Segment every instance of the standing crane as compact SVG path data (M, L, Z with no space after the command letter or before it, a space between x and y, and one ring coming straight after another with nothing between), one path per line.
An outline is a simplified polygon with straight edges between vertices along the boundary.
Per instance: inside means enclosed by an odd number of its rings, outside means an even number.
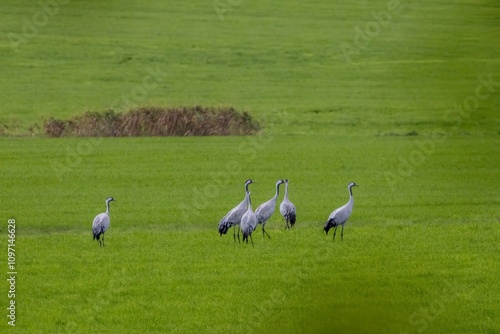
M104 234L109 227L110 223L109 210L109 206L111 201L115 201L113 197L106 198L106 212L98 214L94 219L92 224L93 240L97 239L101 247L104 247Z
M223 217L219 223L218 228L220 235L226 234L229 228L236 225L240 225L241 218L245 213L247 209L246 200L246 196L244 200L234 208L231 210ZM248 179L245 183L245 191L246 195L249 192L248 188L249 184L254 183L254 180ZM234 243L236 239L236 226L234 232ZM239 229L238 231L238 239L240 242Z
M335 238L337 229L339 225L342 225L341 236L341 240L343 240L344 226L349 217L351 213L353 208L354 200L352 192L352 188L358 185L353 182L348 184L348 189L350 197L349 201L343 206L333 211L330 215L327 221L324 226L324 230L328 235L328 232L333 226L334 230L333 241Z
M288 198L288 179L286 179L285 182L285 195L283 200L280 205L280 212L284 218L286 222L285 231L287 227L289 230L292 226L293 227L296 221L296 209L293 203L290 202Z
M247 240L246 241L248 245L248 236L251 239L252 247L254 246L253 244L252 233L255 229L258 223L258 220L256 215L252 210L250 195L251 193L247 191L245 200L247 207L247 209L241 219L241 228L243 237L243 241Z
M270 238L269 234L265 230L265 226L267 222L273 214L275 210L277 200L279 193L279 187L284 181L279 179L276 183L276 192L273 198L262 204L256 209L255 213L258 220L258 224L262 224L262 228L263 236L264 238L264 233Z

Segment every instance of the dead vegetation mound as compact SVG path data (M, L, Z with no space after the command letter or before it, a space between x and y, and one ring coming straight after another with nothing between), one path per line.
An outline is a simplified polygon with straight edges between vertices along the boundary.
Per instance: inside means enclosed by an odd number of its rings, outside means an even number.
M206 108L199 106L189 107L166 108L158 107L142 107L122 113L117 113L112 110L103 113L93 112L86 112L80 116L76 116L68 120L63 120L51 118L44 122L44 133L49 137L63 137L67 136L90 137L129 137L152 136L201 136L250 135L259 131L259 126L247 112L240 113L232 108Z

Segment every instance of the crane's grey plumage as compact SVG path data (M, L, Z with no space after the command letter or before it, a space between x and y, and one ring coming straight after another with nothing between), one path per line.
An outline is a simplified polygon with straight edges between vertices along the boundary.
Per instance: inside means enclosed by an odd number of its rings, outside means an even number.
M111 201L115 201L113 197L106 198L106 212L101 213L94 218L92 226L93 240L97 239L101 247L104 247L104 234L109 227L110 223L109 211L110 203Z
M275 210L277 200L279 193L279 187L284 181L279 179L276 183L276 192L273 198L262 204L256 209L255 213L258 220L258 224L262 224L262 228L263 236L264 238L264 233L270 238L269 234L265 230L265 226L267 222L273 214Z
M241 219L241 228L243 237L243 241L247 240L246 241L248 245L248 237L250 237L252 245L253 248L253 244L252 233L254 231L258 223L257 217L256 215L252 210L252 208L250 196L250 192L247 192L245 200L247 207L247 209Z
M296 209L293 203L290 202L288 198L288 179L286 179L285 182L285 195L283 200L280 205L280 212L284 218L286 222L285 230L287 228L289 229L294 226L294 225L296 221Z
M236 225L239 226L242 217L247 210L246 199L246 195L244 200L234 208L227 213L221 220L219 223L218 228L220 235L226 234L230 227L235 226L234 233L234 242L236 239ZM250 179L245 182L245 195L249 192L248 188L249 184L254 183L254 181ZM238 231L238 239L240 242L239 231Z
M343 240L344 226L349 217L351 213L353 208L354 200L352 192L352 188L358 185L353 182L348 184L348 189L350 197L349 201L343 206L333 211L330 215L327 221L324 226L324 230L328 235L328 231L332 228L334 229L333 241L335 238L337 229L339 225L342 225L341 236L341 240Z

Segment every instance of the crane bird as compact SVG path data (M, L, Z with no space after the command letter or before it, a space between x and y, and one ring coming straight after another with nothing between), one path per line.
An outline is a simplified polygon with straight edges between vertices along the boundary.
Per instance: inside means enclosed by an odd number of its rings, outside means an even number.
M246 196L244 200L234 208L227 213L221 220L219 223L218 228L220 235L226 234L229 228L236 225L240 225L241 218L247 210L246 200ZM249 184L254 183L254 180L248 179L245 183L245 191L246 195L249 192L248 188ZM234 243L236 239L236 226L234 232ZM238 231L238 239L240 242L239 231Z
M324 226L324 230L328 235L328 232L333 226L334 230L333 241L335 238L337 229L339 225L342 225L341 236L341 240L343 240L344 226L349 217L351 213L353 208L354 200L352 192L352 188L355 186L359 186L356 183L352 182L348 184L348 189L350 197L348 203L332 212Z
M275 210L277 200L279 193L279 187L284 181L279 179L276 183L276 192L273 198L262 204L256 209L255 213L257 217L258 221L258 224L262 224L262 228L263 236L264 238L264 233L270 238L269 234L265 231L265 227L266 223L270 218L273 214Z
M280 205L280 212L284 218L286 222L285 231L287 227L289 230L292 226L293 227L296 221L296 209L293 203L290 202L288 198L288 179L286 179L285 182L285 195L283 200Z
M246 241L248 245L248 238L249 236L253 247L252 233L255 229L258 223L257 215L252 211L252 208L250 196L251 192L247 192L246 195L245 202L247 206L247 209L241 219L241 228L243 237L243 241L247 240Z
M104 247L104 234L109 227L110 223L109 210L110 202L116 200L112 197L106 198L106 212L98 214L94 219L92 224L93 240L97 239L101 247Z

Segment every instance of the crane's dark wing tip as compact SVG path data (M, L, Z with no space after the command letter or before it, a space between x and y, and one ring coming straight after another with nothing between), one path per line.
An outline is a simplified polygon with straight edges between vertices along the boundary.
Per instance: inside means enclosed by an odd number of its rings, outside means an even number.
M333 227L335 227L335 225L333 219L329 219L325 224L324 226L324 230L327 235L328 235L329 230Z

